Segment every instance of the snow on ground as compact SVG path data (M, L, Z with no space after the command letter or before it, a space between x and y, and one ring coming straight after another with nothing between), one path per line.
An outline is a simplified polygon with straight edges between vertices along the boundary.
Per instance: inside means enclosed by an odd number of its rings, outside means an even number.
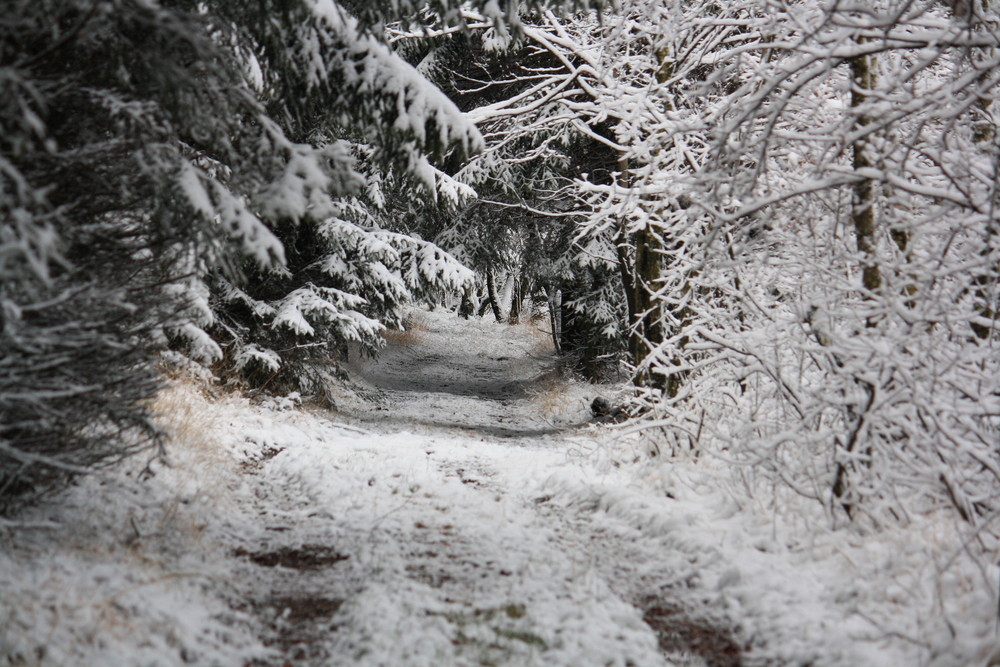
M338 400L338 414L302 408L294 396L254 403L236 396L208 396L191 384L177 383L157 403L174 435L168 465L136 461L85 479L61 496L18 517L20 525L0 529L0 661L10 664L75 665L667 665L985 665L992 639L983 634L983 618L992 618L994 574L957 566L942 580L927 544L949 545L947 528L929 522L917 531L865 537L826 529L806 516L797 523L727 499L710 464L692 459L651 460L641 442L587 425L589 400L610 390L560 378L542 336L529 325L510 327L479 320L465 322L448 313L417 311L409 333L391 335L391 346L377 362L351 362L356 382ZM943 584L967 593L948 597L953 637L928 620L934 588Z
M390 344L374 361L352 357L348 367L355 381L353 393L346 391L340 400L341 412L367 421L407 425L420 431L447 431L501 437L536 437L560 433L569 427L585 425L591 417L589 405L595 394L594 387L567 379L556 367L550 335L533 322L512 327L498 326L492 318L463 320L448 314L414 311L409 318L407 332L390 332Z

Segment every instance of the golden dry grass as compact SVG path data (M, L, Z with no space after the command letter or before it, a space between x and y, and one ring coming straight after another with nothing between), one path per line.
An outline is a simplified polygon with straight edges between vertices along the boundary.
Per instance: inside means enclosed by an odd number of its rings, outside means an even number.
M427 329L427 322L420 312L415 312L404 318L403 329L386 329L382 334L383 338L391 344L400 345L415 345L421 338L421 333Z
M203 451L210 448L210 435L217 421L202 391L194 382L175 379L170 382L167 387L160 392L154 400L151 407L154 413L156 423L168 433L170 444L177 445L193 451Z
M226 479L232 475L238 464L233 455L222 442L226 427L218 413L219 407L196 381L173 380L157 397L152 404L156 422L168 435L166 446L167 460L172 470L185 481L185 494L195 493L193 497L177 497L164 504L160 521L162 531L169 527L182 530L194 539L204 530L202 519L186 505L197 499L202 503L231 503L226 486Z
M573 399L568 393L566 380L558 368L545 373L534 381L529 392L543 416L549 417L563 413L572 406Z

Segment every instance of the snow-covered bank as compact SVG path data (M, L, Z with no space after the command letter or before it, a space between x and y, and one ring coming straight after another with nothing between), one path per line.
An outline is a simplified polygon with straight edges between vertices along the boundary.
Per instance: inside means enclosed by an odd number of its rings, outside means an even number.
M367 385L342 397L343 416L303 409L294 398L256 402L235 396L210 397L192 385L178 383L162 395L158 406L175 435L166 465L137 461L82 480L65 494L20 515L23 527L7 526L0 535L0 659L7 664L78 665L270 664L321 665L796 665L835 666L984 665L992 640L994 572L981 572L965 559L949 528L927 517L908 530L865 535L829 528L812 515L733 502L714 463L697 458L650 459L642 442L580 424L595 388L547 378L549 358L524 329L461 321L446 313L424 313L421 327L366 370ZM503 417L503 433L488 430Z

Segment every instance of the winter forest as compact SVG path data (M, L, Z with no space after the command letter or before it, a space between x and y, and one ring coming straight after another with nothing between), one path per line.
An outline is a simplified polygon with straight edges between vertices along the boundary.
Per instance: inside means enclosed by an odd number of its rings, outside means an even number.
M1000 109L1000 3L989 0L2 0L0 12L0 665L922 665L944 667L1000 665Z

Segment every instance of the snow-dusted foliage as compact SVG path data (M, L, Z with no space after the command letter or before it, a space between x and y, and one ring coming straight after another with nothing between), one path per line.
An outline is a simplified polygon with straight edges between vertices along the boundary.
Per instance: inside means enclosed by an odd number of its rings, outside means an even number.
M890 2L868 3L719 3L719 13L659 24L658 52L673 54L665 82L676 91L660 138L645 139L649 157L632 157L632 164L651 165L631 203L609 213L650 221L659 264L649 283L656 336L645 333L639 368L656 438L676 455L688 450L728 463L735 496L779 512L810 500L816 520L861 531L911 525L930 517L955 524L955 545L983 565L996 562L999 481L996 457L1000 408L1000 357L997 353L997 142L992 104L997 82L996 14L980 7L962 16L937 3ZM679 59L683 42L709 44L685 75ZM955 560L941 557L936 566L944 583ZM928 627L937 627L948 612L928 610ZM940 648L915 638L927 660ZM682 144L688 147L673 165L663 158ZM937 604L946 609L952 594L943 587ZM655 115L642 112L651 128Z
M661 265L654 298L663 310L664 336L642 365L671 379L656 410L673 426L677 442L714 450L741 464L766 469L787 488L827 506L831 520L861 519L873 525L906 520L911 513L946 508L977 529L995 515L998 374L993 317L996 301L996 143L988 99L996 84L991 15L961 18L932 3L885 3L863 11L823 5L777 12L753 3L717 20L719 28L738 24L745 32L717 50L701 93L706 99L726 81L736 82L715 107L703 107L701 124L708 148L681 184L688 189L684 252Z
M142 403L157 388L153 365L169 334L183 331L201 309L197 275L232 246L266 264L280 259L281 247L257 217L248 211L240 188L248 182L213 167L223 159L232 167L242 163L234 144L256 145L256 132L237 123L227 127L218 120L255 114L255 101L226 89L239 90L241 76L210 55L218 51L201 16L151 5L115 2L9 2L0 17L0 463L0 498L140 449L153 434ZM203 62L197 71L188 64Z
M379 30L338 3L318 0L279 7L218 3L219 21L230 21L243 40L242 48L253 55L258 86L265 99L274 145L286 159L282 173L257 194L258 209L285 249L285 261L277 271L248 265L241 276L219 275L212 278L215 318L209 330L224 352L216 371L271 390L297 390L323 393L325 380L351 341L370 353L380 345L383 326L401 322L400 306L413 299L430 299L450 290L464 291L470 275L446 253L419 239L398 232L407 230L387 217L385 187L450 199L469 192L442 169L443 162L459 160L481 147L481 135L450 100L404 59L394 53ZM385 7L385 17L393 16L391 7Z
M607 279L582 282L568 301L629 338L638 399L663 452L689 450L730 463L736 496L780 510L806 497L830 526L866 530L937 515L956 522L960 538L981 564L996 562L999 479L996 457L1000 409L1000 357L997 353L998 267L998 140L993 99L997 89L1000 17L988 3L760 1L654 3L636 0L603 17L536 14L523 23L516 59L471 50L481 65L474 71L449 62L445 48L424 54L423 66L455 81L456 96L482 128L488 149L459 172L489 202L492 223L512 226L520 215L541 226L568 219L575 228L566 275L601 266Z
M286 237L289 259L287 270L259 276L239 286L221 277L217 278L218 318L213 330L226 351L225 362L253 385L273 390L294 389L324 395L329 375L349 343L355 343L366 353L374 353L382 343L381 333L386 325L402 326L403 308L414 299L436 300L446 293L462 292L472 280L472 272L435 245L405 234L364 227L339 218L330 218L313 225L300 224Z
M863 8L832 3L717 2L706 16L704 2L677 3L667 12L637 1L606 22L600 40L597 26L554 19L538 40L565 49L589 97L566 100L565 124L608 122L620 167L610 184L576 179L592 211L583 221L583 239L618 233L635 270L632 308L637 376L673 445L705 449L767 475L755 478L777 489L814 498L835 522L853 518L869 525L908 521L911 514L945 508L979 532L995 516L998 480L993 452L997 437L998 391L995 322L998 260L996 207L997 141L991 100L996 88L996 16L982 7L961 15L935 3L875 3Z
M618 325L632 333L630 350L644 398L678 445L706 448L775 476L786 489L815 498L835 520L904 521L910 512L947 508L975 528L995 513L998 382L995 325L998 261L996 204L997 140L991 102L998 75L994 11L977 6L965 14L936 3L883 2L861 7L819 2L790 5L760 2L674 3L668 9L637 0L600 22L590 15L567 19L546 14L523 28L524 41L551 57L547 67L534 62L533 75L483 81L483 89L519 82L519 91L470 112L483 125L490 148L462 172L473 185L495 178L516 192L519 161L541 163L545 150L559 156L547 163L562 196L573 200L578 248L588 264L620 268L618 297L600 281L585 288L593 312L611 320L598 295L628 306L629 317ZM609 149L613 167L601 178L573 171L566 137L575 133Z
M482 147L480 134L447 97L389 47L381 23L410 16L411 3L364 6L358 15L335 1L134 3L122 0L14 1L4 5L0 23L0 303L3 340L0 358L0 493L30 486L32 471L73 472L121 452L120 429L149 432L141 402L155 389L155 356L168 345L222 372L253 367L284 369L282 354L311 345L328 357L347 339L375 345L382 316L392 320L400 300L463 287L468 275L445 253L419 240L385 235L367 212L350 218L358 229L341 243L326 222L341 215L350 196L377 210L379 201L362 197L383 171L393 170L448 199L469 195L470 189L449 177L447 165ZM438 26L463 28L458 3L439 1L425 18ZM517 8L480 3L500 33ZM347 245L386 255L368 267ZM356 264L352 276L339 275L334 255ZM250 309L251 316L234 328L233 304ZM261 344L280 331L291 337L279 346ZM313 248L301 245L307 238L322 241Z

